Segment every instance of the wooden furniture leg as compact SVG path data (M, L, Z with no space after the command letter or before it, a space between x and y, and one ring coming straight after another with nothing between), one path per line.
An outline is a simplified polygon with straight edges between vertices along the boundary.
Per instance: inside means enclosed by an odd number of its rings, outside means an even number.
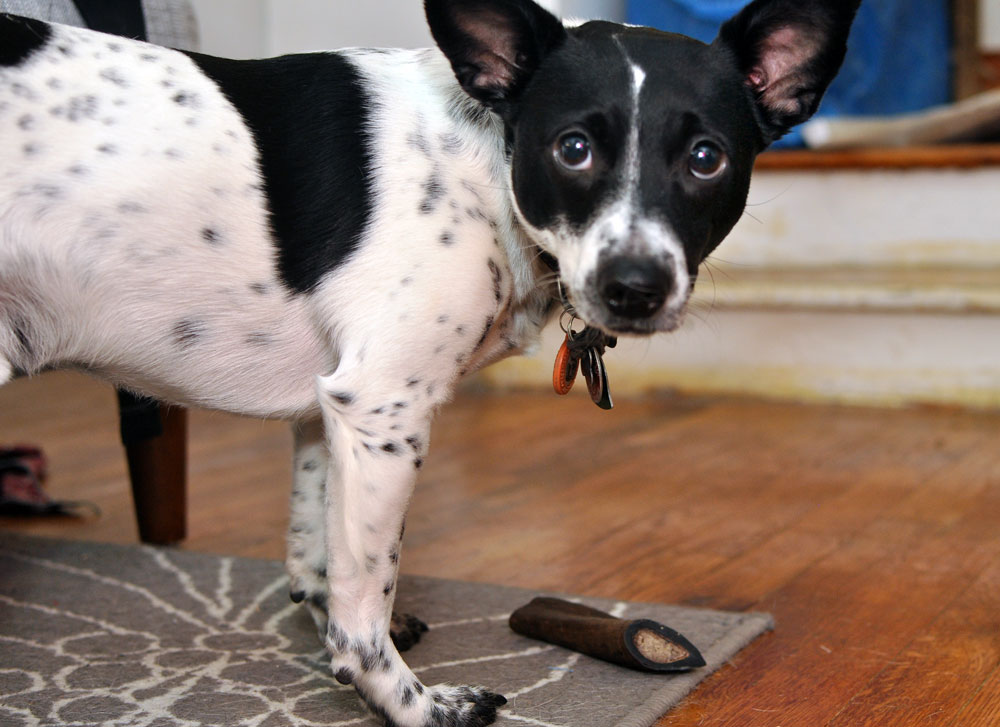
M183 408L166 406L155 401L119 391L122 442L125 446L140 539L146 543L163 545L175 543L186 538L186 484L187 414Z

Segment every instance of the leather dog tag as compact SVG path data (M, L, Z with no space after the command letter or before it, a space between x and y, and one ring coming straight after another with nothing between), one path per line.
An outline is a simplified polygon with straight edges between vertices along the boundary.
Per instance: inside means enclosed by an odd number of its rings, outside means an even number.
M569 347L570 337L568 333L557 354L553 371L553 386L556 393L560 395L567 395L572 388L578 372L580 359L575 356Z

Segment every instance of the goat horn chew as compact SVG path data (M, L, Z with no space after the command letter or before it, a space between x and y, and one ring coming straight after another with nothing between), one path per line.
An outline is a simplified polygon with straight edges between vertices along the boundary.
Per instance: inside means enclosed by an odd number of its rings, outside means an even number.
M557 645L606 661L635 670L651 672L672 672L685 671L705 665L705 661L696 647L678 632L649 619L623 620L593 608L555 598L539 597L512 613L509 620L510 629L522 635Z

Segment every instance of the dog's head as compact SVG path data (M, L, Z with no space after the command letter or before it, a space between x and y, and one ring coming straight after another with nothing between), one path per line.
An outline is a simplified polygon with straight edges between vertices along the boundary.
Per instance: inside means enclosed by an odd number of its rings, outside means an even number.
M424 0L430 29L465 91L501 116L507 126L514 202L518 216L535 243L557 260L563 291L580 319L611 334L669 331L679 326L701 262L727 235L744 211L754 157L791 127L811 117L843 60L849 29L860 0L755 0L722 27L719 36L710 46L684 36L606 22L592 22L568 27L530 0Z

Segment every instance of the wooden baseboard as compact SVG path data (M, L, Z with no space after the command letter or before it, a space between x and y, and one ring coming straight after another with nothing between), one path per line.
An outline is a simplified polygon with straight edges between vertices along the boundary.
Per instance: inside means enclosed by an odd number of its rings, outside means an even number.
M910 312L861 312L845 310L728 310L696 304L680 331L642 339L626 338L604 356L613 397L645 396L652 392L675 391L691 394L735 394L798 402L829 402L886 406L925 404L986 408L1000 408L1000 339L995 335L1000 318L990 315L958 315ZM503 361L481 372L479 382L489 388L550 390L553 360L563 335L555 325L546 330L536 355ZM587 396L580 383L570 395Z
M829 311L932 313L962 315L1000 314L1000 267L989 267L827 266L771 267L756 268L740 267L719 263L703 275L694 297L697 306L722 310Z
M831 170L976 168L990 166L1000 166L1000 144L994 143L966 144L871 148L825 151L802 149L768 151L758 156L755 171L808 171Z

